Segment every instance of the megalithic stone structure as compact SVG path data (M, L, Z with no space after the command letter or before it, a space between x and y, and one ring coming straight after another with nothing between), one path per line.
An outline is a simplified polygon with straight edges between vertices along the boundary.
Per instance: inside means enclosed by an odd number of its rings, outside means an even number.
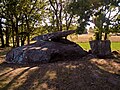
M75 33L75 30L70 30L68 31L60 31L52 33L41 35L35 37L30 40L35 41L41 41L41 40L45 41L49 41L63 38L64 37L66 37L71 34Z
M32 63L44 63L60 61L67 60L74 60L78 58L80 58L88 54L87 53L87 52L82 49L82 47L81 47L77 44L68 40L63 38L63 37L67 37L69 35L74 33L76 31L72 30L70 31L63 31L47 34L43 35L39 35L39 36L33 38L32 40L36 40L37 42L27 45L21 46L22 47L17 47L13 49L9 52L6 55L6 62L11 63L25 64Z

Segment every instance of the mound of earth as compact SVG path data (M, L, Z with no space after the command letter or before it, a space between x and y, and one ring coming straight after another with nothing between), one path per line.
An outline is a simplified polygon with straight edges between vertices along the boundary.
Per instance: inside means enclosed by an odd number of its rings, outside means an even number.
M32 44L19 47L13 49L9 52L7 53L6 57L6 61L9 63L17 63L21 64L32 63L38 63L38 62L42 63L58 61L73 59L80 58L86 55L87 53L87 52L83 50L80 46L75 43L63 38L72 33L74 33L74 31L65 31L63 32L53 33L39 36L38 38L37 36L37 42ZM34 37L33 39L35 39Z

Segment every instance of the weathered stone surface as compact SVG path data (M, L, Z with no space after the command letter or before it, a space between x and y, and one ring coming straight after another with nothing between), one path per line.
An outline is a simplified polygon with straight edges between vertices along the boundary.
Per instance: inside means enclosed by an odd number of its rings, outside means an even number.
M95 41L90 41L90 45L92 54L97 55L99 57L105 57L111 54L111 50L110 46L111 44L110 40L93 40Z
M62 37L66 37L71 34L75 33L75 30L70 30L68 31L60 31L52 33L41 35L37 36L33 38L31 39L33 40L38 41L45 40L43 41L48 41L52 40L61 39Z
M41 63L48 62L52 62L60 60L65 60L74 59L76 58L85 56L87 53L87 52L83 50L80 46L70 41L65 39L62 39L56 42L57 41L40 41L29 45L18 47L13 49L8 53L7 53L6 57L6 61L9 63L17 63L21 64L32 63L40 62Z

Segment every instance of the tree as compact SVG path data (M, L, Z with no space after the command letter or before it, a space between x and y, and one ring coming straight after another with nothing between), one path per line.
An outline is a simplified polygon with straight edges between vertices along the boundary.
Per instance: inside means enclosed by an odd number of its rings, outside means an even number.
M92 41L90 41L90 43L91 49L93 54L95 54L100 57L106 57L110 55L111 55L111 49L110 45L111 43L109 39L108 41L108 34L111 32L110 27L113 26L113 22L115 24L116 19L117 21L117 16L118 16L120 11L119 8L120 10L119 5L119 1L117 0L101 0L101 3L99 7L95 9L94 13L93 13L95 28L96 28L95 37L96 35L96 40ZM115 15L111 14L115 11L116 12ZM104 38L102 39L103 34L104 34ZM116 10L118 7L118 11Z
M74 17L72 13L68 13L67 11L67 7L70 2L71 1L65 0L49 0L48 5L48 9L47 7L49 14L48 19L49 19L52 29L55 29L52 31L58 31L69 30L72 23L72 21Z
M90 0L75 0L71 1L71 2L68 7L68 12L74 14L72 15L77 15L78 17L78 24L79 24L77 29L77 33L81 34L82 33L84 32L86 25L88 25L88 22L91 15L92 15L93 9L92 2L91 4Z
M117 36L117 33L120 33L120 14L118 14L116 19L115 19L113 24L112 25L114 26L110 27L110 32L115 33L116 33Z
M116 18L120 15L120 11L119 2L118 0L111 1L108 0L101 2L102 3L100 7L96 9L98 11L94 12L93 16L94 18L94 23L96 27L97 31L96 32L96 39L98 40L102 40L102 34L105 33L104 38L104 40L106 40L109 38L107 37L110 32L111 32L110 28L112 27L110 26L117 26L118 22L117 24L118 19L117 21L118 18ZM113 14L114 11L114 16Z
M0 35L1 43L1 47L5 47L4 40L4 38L3 35L4 37L3 33L1 20L0 18Z
M1 23L2 23L4 27L4 31L5 31L4 33L6 37L6 42L7 46L8 46L10 38L8 35L8 33L13 35L11 35L12 37L13 47L18 46L20 45L20 39L21 41L21 46L22 44L23 46L27 36L28 38L28 45L30 41L30 36L33 32L35 30L34 27L41 21L41 17L40 10L42 10L45 5L44 6L44 1L40 0L2 0L0 4L1 8L0 9L1 14L0 12ZM2 32L3 34L3 31Z
M78 15L79 17L78 21L79 25L77 31L79 32L77 33L82 33L84 31L86 24L87 26L88 21L90 21L90 17L94 17L94 23L96 28L95 37L96 35L96 40L94 41L90 41L91 49L92 49L92 53L97 55L98 56L106 56L110 54L111 53L110 42L111 41L101 41L102 39L102 34L105 33L104 40L107 40L107 36L110 32L110 27L114 22L115 20L116 22L116 16L118 16L118 15L120 11L119 3L120 3L118 0L73 0L70 4L68 8L69 12L73 12L71 13ZM113 16L112 17L112 12L117 8L118 8L118 12Z
M19 5L18 1L14 0L2 0L2 4L1 2L2 6L2 9L1 7L2 12L1 16L3 20L4 19L3 23L4 23L5 28L6 26L6 35L7 37L8 31L8 26L11 27L12 31L13 43L13 48L15 46L19 46L19 37L18 32L19 34L18 25L20 17L20 12L18 10L17 6L19 6ZM6 37L7 39L5 40L10 40L8 39L10 38ZM16 39L16 43L15 45L15 41ZM8 41L6 41L7 43L8 45Z

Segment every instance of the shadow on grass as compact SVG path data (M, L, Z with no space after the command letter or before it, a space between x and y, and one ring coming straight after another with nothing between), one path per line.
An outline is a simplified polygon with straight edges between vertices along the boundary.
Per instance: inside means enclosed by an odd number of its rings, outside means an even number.
M18 79L16 78L18 78L30 69L32 67L30 67L26 69L13 78L5 87L1 88L1 90L8 90L9 88L12 84L13 83Z
M11 70L10 70L0 75L0 77L1 77L15 70L15 69Z
M34 81L38 79L39 78L38 74L40 70L39 69L39 68L36 69L30 72L28 76L27 77L26 81L23 83L21 84L23 85L19 85L16 89L15 87L15 90L31 90L31 89L34 85ZM33 88L32 90L34 90Z
M1 65L5 67L10 67L15 69L23 67L29 67L23 71L13 78L6 86L1 89L4 90L9 90L13 84L18 82L20 81L17 81L20 76L29 71L30 71L27 75L26 80L20 85L14 88L14 90L46 90L50 89L57 90L82 90L103 90L119 90L120 82L120 76L113 73L109 73L108 71L104 71L104 69L100 69L95 63L91 63L91 61L87 60L83 61L68 61L53 63L42 64L34 65L19 65L2 63ZM37 68L32 70L31 69L31 68ZM8 72L9 74L9 71Z

